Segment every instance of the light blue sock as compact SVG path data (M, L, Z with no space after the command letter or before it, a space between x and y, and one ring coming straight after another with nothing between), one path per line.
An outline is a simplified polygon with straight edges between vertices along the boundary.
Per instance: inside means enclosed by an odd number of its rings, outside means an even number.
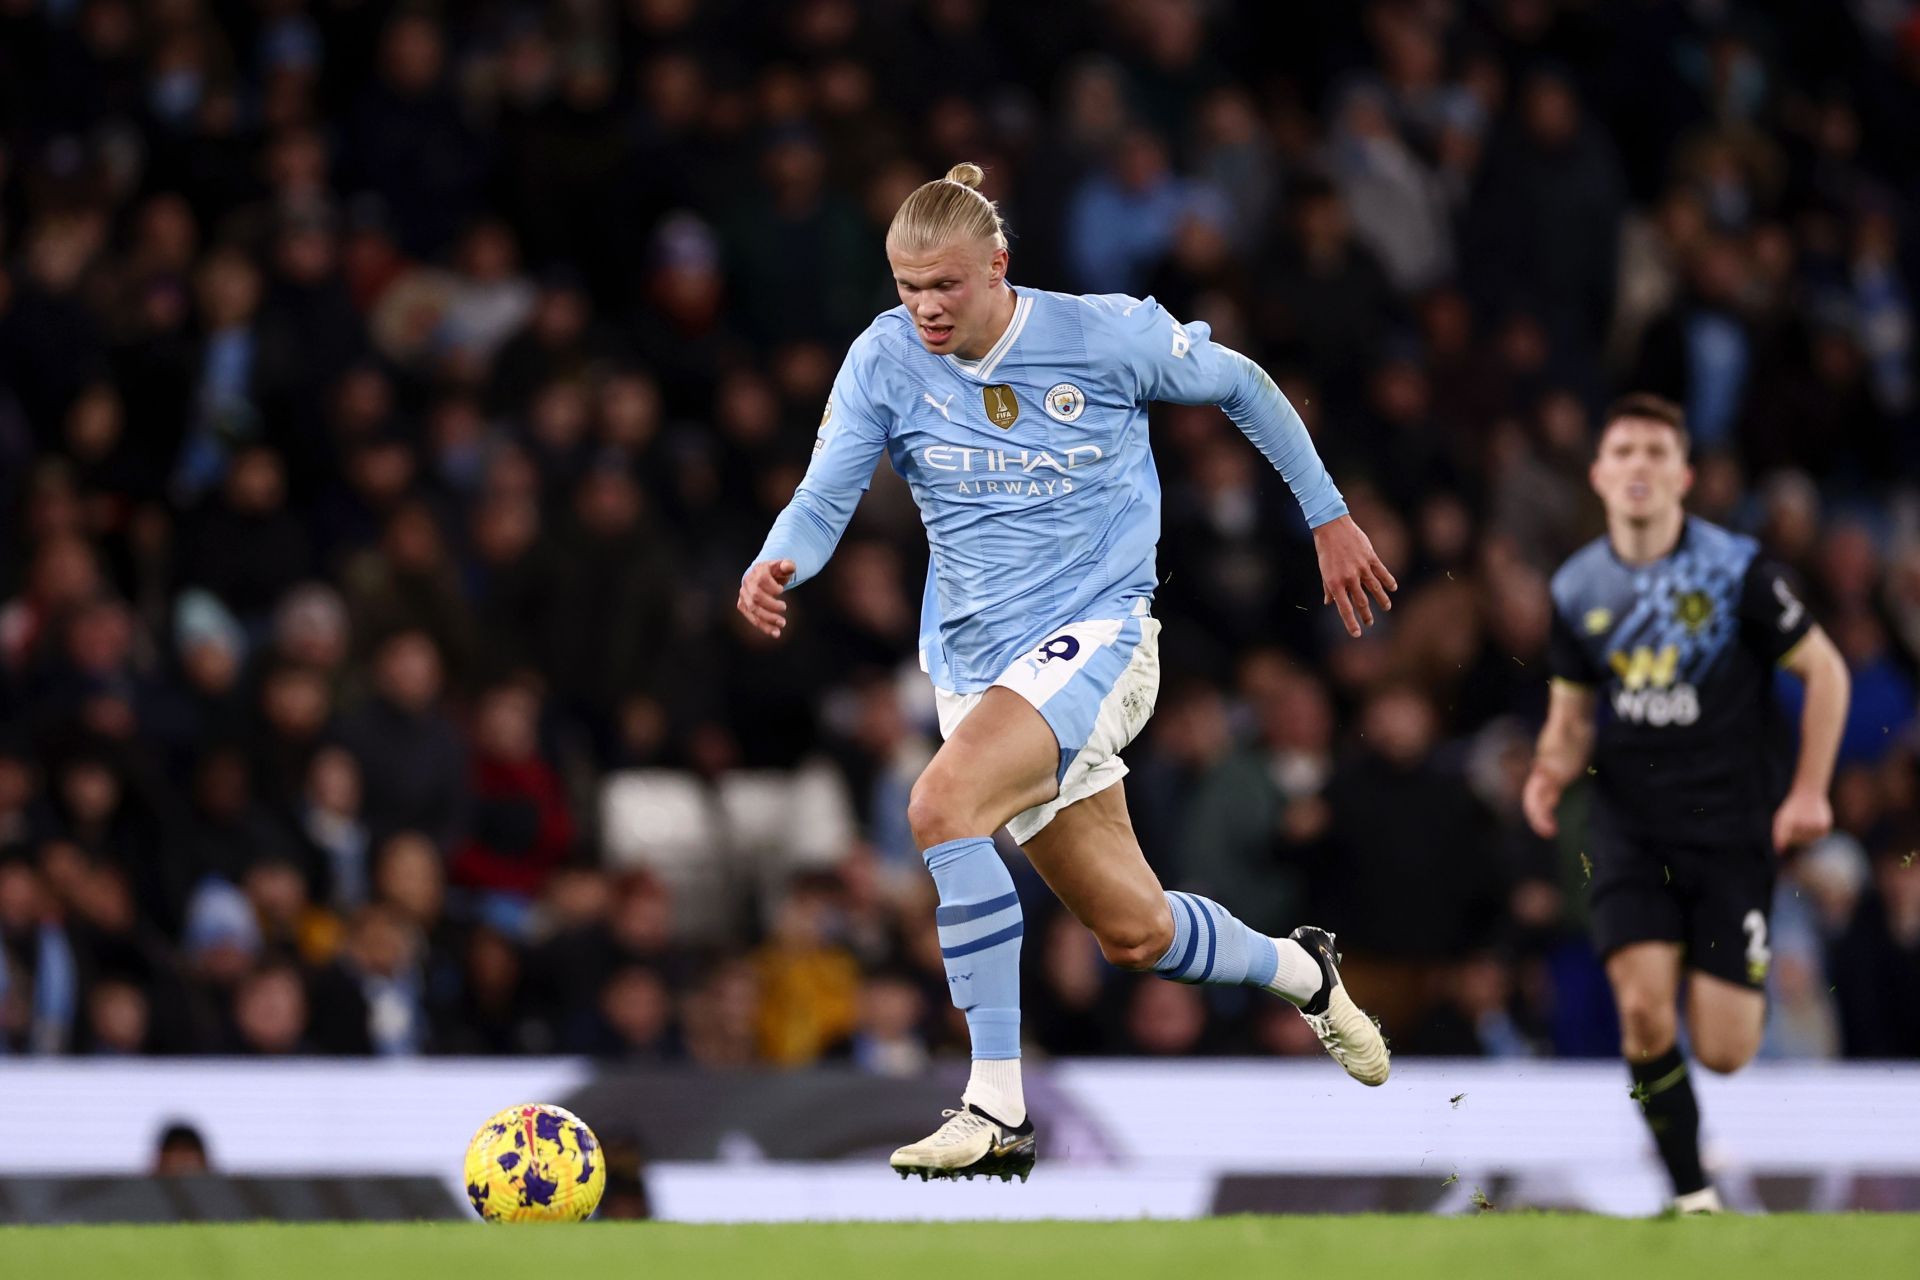
M1243 923L1218 903L1195 894L1169 891L1166 896L1173 917L1174 937L1171 947L1153 968L1163 976L1180 983L1195 984L1267 986L1274 978L1279 963L1274 942Z
M967 1015L974 1059L1016 1059L1020 1056L1019 961L1024 925L1019 899L1009 872L988 836L953 840L929 848L922 854L938 888L937 926L952 1001Z

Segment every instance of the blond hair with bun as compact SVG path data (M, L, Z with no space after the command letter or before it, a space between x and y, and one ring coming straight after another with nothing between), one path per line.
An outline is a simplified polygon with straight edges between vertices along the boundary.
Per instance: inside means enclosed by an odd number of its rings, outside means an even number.
M1004 227L995 204L979 192L986 173L981 167L967 161L953 166L944 177L921 185L903 202L887 232L888 247L911 253L928 253L959 240L980 239L989 240L996 251L1008 248Z

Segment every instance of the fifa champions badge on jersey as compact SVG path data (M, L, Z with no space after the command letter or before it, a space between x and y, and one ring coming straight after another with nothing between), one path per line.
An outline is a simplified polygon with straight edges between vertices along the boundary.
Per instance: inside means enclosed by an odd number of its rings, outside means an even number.
M1009 429L1018 418L1020 410L1017 399L1011 386L1006 384L991 384L982 388L983 402L986 415L993 425L1003 430Z

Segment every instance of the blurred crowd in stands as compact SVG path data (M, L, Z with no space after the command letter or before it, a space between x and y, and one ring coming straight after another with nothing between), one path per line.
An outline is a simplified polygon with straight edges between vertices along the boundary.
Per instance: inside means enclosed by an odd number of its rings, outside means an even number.
M581 1053L718 1066L839 1060L901 1074L966 1043L944 994L929 884L904 822L907 789L937 743L930 693L912 658L925 549L905 486L883 473L824 577L797 595L785 642L771 646L732 614L736 580L799 477L842 349L893 298L881 237L902 197L958 160L978 161L1011 226L1015 286L1149 293L1274 371L1402 587L1394 613L1355 643L1321 604L1311 543L1287 489L1215 409L1159 407L1165 684L1126 787L1145 848L1167 885L1208 892L1263 929L1332 925L1400 1053L1611 1055L1617 1040L1605 985L1584 935L1580 822L1556 847L1527 833L1516 800L1545 700L1546 576L1602 525L1584 480L1599 404L1626 388L1672 395L1692 419L1699 513L1756 535L1797 573L1854 672L1832 838L1788 862L1773 923L1771 1054L1920 1057L1920 739L1920 452L1914 303L1920 289L1920 6L1895 0L1388 0L1322 5L1239 0L590 0L392 5L353 0L0 0L0 1054ZM1051 1055L1316 1052L1282 1003L1116 973L1009 849L1028 909L1026 1039Z

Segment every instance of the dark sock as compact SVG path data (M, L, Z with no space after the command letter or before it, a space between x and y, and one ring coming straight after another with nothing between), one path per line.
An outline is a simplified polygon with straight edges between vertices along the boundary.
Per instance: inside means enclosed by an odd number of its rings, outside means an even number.
M1701 1165L1698 1141L1699 1113L1689 1076L1688 1065L1677 1045L1663 1055L1645 1062L1629 1064L1633 1082L1632 1097L1638 1102L1672 1182L1676 1197L1703 1189L1707 1184Z

